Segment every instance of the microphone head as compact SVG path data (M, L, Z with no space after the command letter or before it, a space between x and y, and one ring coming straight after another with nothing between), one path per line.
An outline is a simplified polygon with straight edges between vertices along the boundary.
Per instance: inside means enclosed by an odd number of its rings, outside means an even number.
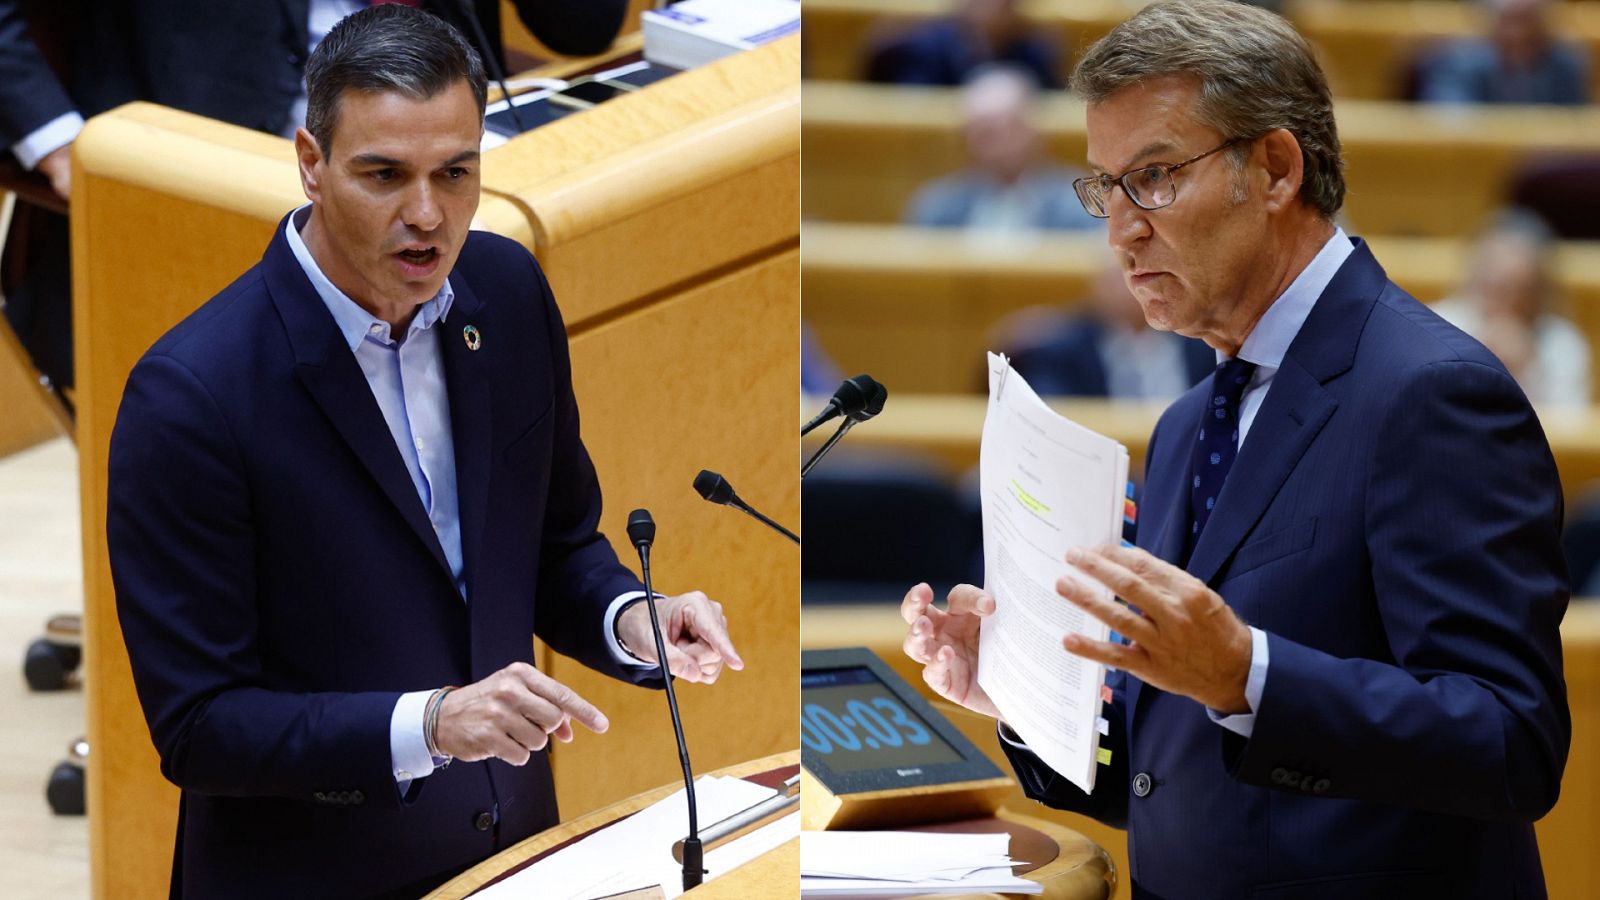
M846 383L854 383L863 398L857 408L844 410L845 414L858 422L866 421L881 412L887 396L887 389L869 375L863 374L850 379Z
M844 380L830 399L830 404L843 414L853 418L866 406L871 397L871 388L872 380L869 376L862 375Z
M651 544L655 536L655 524L649 510L640 508L633 511L629 514L627 525L627 533L632 543L637 547L643 547Z
M694 488L704 499L717 504L726 505L736 498L734 490L724 477L717 473L706 470L701 470L694 480Z

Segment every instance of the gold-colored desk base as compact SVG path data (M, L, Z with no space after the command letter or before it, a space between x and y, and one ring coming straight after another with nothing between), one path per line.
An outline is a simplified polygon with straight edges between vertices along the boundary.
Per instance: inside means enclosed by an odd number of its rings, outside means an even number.
M534 835L475 866L429 894L425 900L458 900L469 896L504 874L538 858L569 842L633 814L670 795L680 787L674 783L647 791ZM736 897L786 897L798 892L798 841L790 841L737 870L686 893L692 900L729 900ZM727 767L710 774L722 776L748 777L799 764L799 750L792 750Z

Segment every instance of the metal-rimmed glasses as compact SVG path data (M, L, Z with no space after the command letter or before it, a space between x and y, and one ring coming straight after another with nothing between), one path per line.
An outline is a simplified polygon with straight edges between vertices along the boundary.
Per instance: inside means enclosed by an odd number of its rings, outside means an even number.
M1075 179L1073 186L1079 200L1090 215L1099 218L1108 218L1107 206L1113 186L1120 185L1130 200L1142 209L1153 210L1168 206L1176 200L1176 181L1173 176L1179 170L1244 140L1236 136L1216 147L1177 164L1160 164L1136 168L1116 176L1103 174Z

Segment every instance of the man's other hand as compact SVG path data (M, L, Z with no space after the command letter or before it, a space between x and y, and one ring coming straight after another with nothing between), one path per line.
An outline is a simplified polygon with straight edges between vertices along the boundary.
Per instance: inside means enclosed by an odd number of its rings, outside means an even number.
M70 201L71 175L70 153L72 144L69 143L52 151L40 159L36 167L38 171L49 179L52 189L64 201Z
M1000 713L977 682L979 637L981 620L995 611L995 599L969 583L958 585L948 595L947 609L941 611L933 606L933 591L927 583L913 586L902 601L901 614L909 628L902 647L910 658L922 664L924 681L941 697L976 712L998 719Z
M1135 608L1102 596L1082 581L1063 576L1056 589L1067 600L1131 640L1128 645L1092 640L1076 633L1063 637L1065 650L1107 666L1119 668L1164 691L1189 697L1222 714L1250 713L1245 691L1252 655L1251 631L1215 591L1187 572L1138 548L1111 547L1070 550L1067 561Z
M516 662L478 682L449 692L441 702L433 741L438 750L462 761L478 761L492 756L514 765L525 765L532 753L545 747L551 736L566 743L573 739L572 720L599 734L609 727L608 719L595 707L567 687L525 662Z
M675 677L692 682L712 683L716 681L724 666L741 671L745 665L730 640L722 605L698 590L682 594L658 599L656 603L667 659L667 668ZM631 605L618 616L615 631L628 652L647 662L657 663L656 646L647 605L639 601Z

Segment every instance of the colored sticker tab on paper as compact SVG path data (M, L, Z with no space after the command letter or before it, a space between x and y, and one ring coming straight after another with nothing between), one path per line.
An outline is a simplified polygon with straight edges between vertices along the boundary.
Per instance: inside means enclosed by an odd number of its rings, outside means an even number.
M1112 753L1110 749L1102 747L1098 748L1096 756L1098 764L1103 765L1111 765Z
M1109 721L1103 717L1096 717L1095 722L1095 728L1100 735L1105 736L1109 735Z
M1102 684L1100 690L1100 698L1102 703L1108 704L1113 702L1113 694L1111 688L1107 685Z

